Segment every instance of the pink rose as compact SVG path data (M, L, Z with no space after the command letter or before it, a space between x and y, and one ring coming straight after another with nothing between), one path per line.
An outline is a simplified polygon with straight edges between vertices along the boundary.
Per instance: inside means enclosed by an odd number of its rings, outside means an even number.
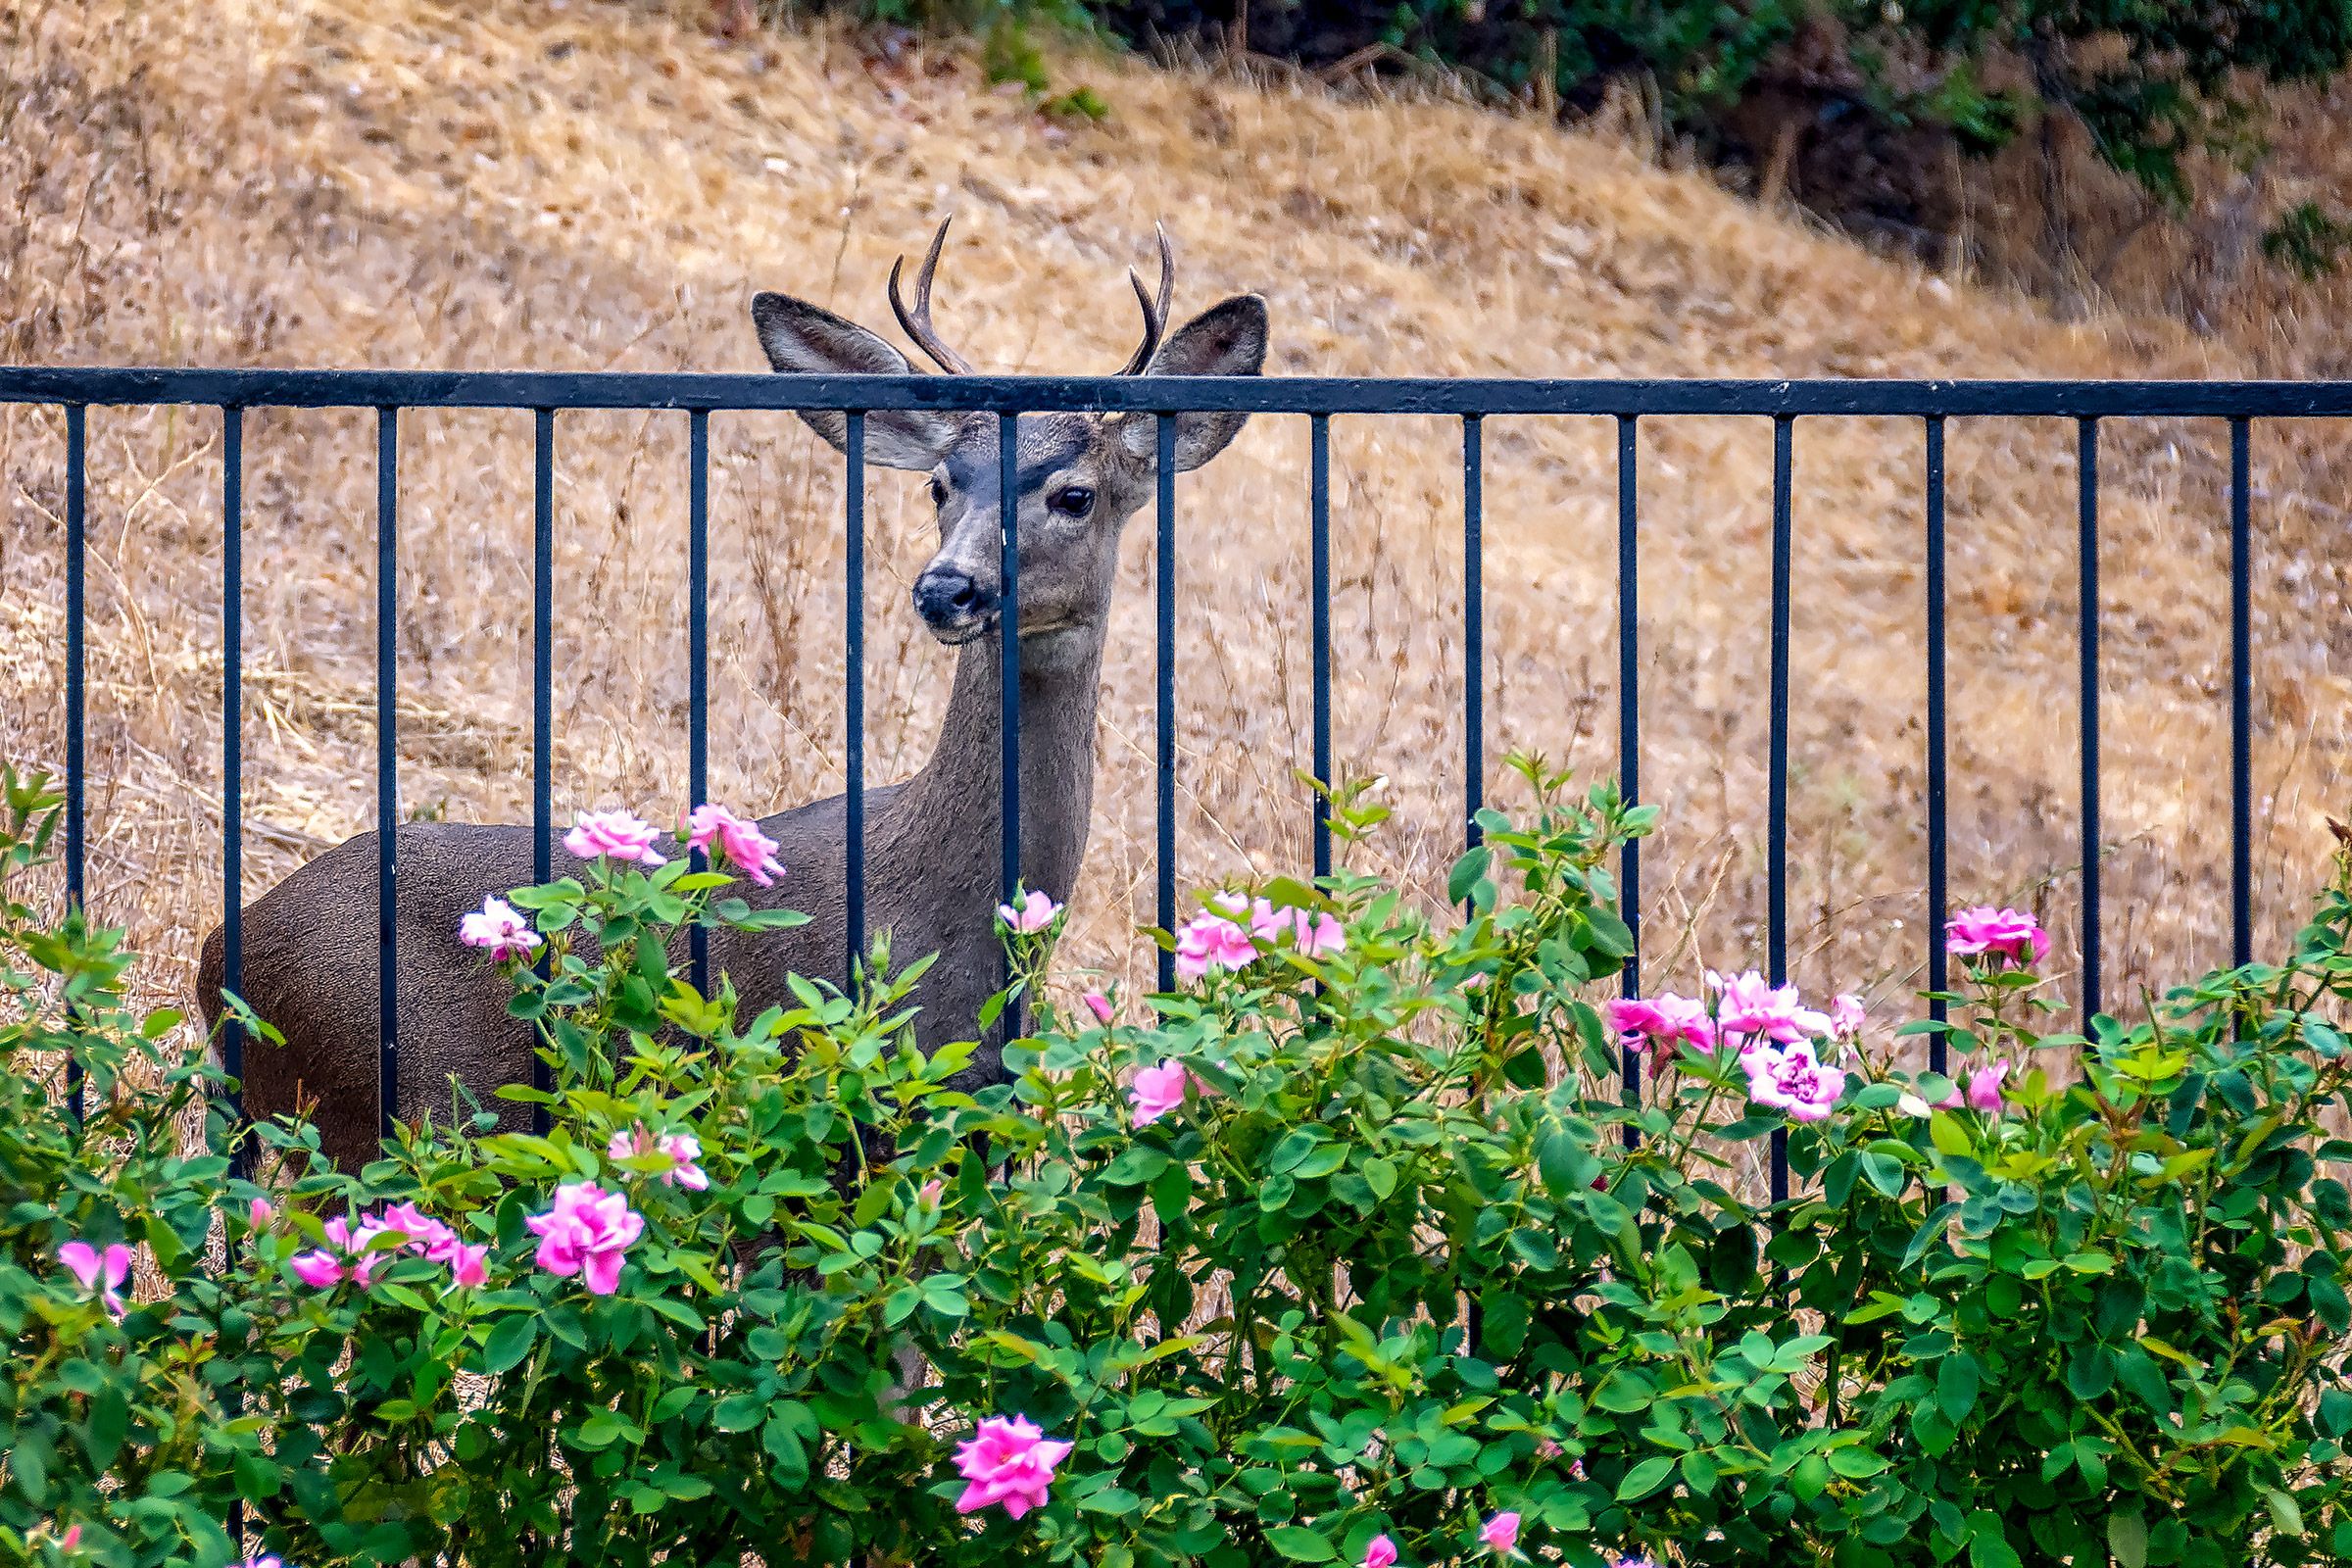
M1839 994L1833 999L1830 1014L1834 1032L1840 1037L1857 1038L1866 1024L1866 1011L1859 998L1850 994Z
M1192 1075L1182 1063L1171 1058L1162 1061L1157 1066L1139 1069L1133 1078L1129 1094L1136 1127L1147 1126L1182 1106Z
M481 910L465 914L461 919L460 940L462 944L487 952L494 959L525 956L541 946L543 939L531 929L523 916L504 901L495 897L486 897Z
M1268 900L1257 899L1251 906L1251 930L1256 939L1272 945L1285 935L1291 936L1295 950L1302 956L1317 961L1344 952L1347 944L1344 925L1328 911L1312 911L1293 906L1275 907Z
M1398 1559L1397 1548L1392 1539L1385 1534L1375 1535L1367 1545L1358 1568L1393 1568Z
M487 1245L470 1245L460 1243L453 1246L448 1260L453 1288L476 1288L486 1283L489 1249Z
M268 1200L258 1198L251 1200L249 1206L249 1226L256 1231L268 1228L275 1217L275 1208Z
M1004 927L1015 934L1032 935L1048 930L1061 911L1061 906L1041 891L1030 891L1020 897L1018 905L1001 904L998 907L998 917Z
M778 844L764 835L758 823L740 818L723 807L708 804L698 807L688 815L686 833L689 848L708 854L714 842L728 863L761 887L770 887L785 868L777 858Z
M296 1254L289 1262L289 1268L303 1283L317 1289L330 1289L341 1283L346 1275L343 1264L333 1253L320 1250L312 1250Z
M1998 1113L2003 1107L2005 1100L2004 1081L2010 1065L2005 1059L1992 1062L1971 1073L1967 1088L1967 1102L1971 1108L1987 1113Z
M1516 1553L1516 1545L1521 1524L1521 1515L1516 1511L1504 1510L1498 1512L1486 1521L1479 1534L1481 1542L1498 1554L1510 1555Z
M127 1280L132 1260L131 1249L122 1244L111 1244L101 1252L84 1241L76 1239L62 1245L57 1251L58 1259L85 1291L96 1290L103 1309L118 1322L126 1315L126 1304L119 1290Z
M1651 1044L1665 1045L1680 1041L1704 1049L1712 1047L1715 1027L1702 1002L1665 993L1653 999L1619 999L1608 1002L1603 1008L1605 1020L1620 1036L1625 1049L1639 1051Z
M1093 1014L1101 1025L1106 1027L1112 1023L1114 1014L1113 1003L1101 991L1090 991L1083 996L1082 1003Z
M1238 970L1251 963L1258 956L1257 948L1247 931L1233 920L1217 914L1203 912L1192 918L1178 934L1174 969L1180 981L1197 981L1213 970Z
M944 1181L938 1178L934 1178L922 1184L917 1193L917 1202L924 1205L938 1205L944 1194Z
M611 1296L617 1290L625 1250L643 1235L644 1219L630 1208L624 1194L609 1193L589 1182L560 1187L549 1211L526 1218L525 1226L542 1238L533 1258L537 1266L560 1277L582 1276L592 1295Z
M608 1143L608 1155L615 1160L663 1154L670 1162L668 1168L660 1172L659 1178L663 1184L698 1192L707 1190L710 1184L708 1175L697 1163L701 1152L698 1138L689 1133L667 1133L655 1138L640 1123L630 1131L613 1133Z
M1831 1035L1834 1031L1829 1015L1801 1006L1795 985L1773 987L1758 972L1751 970L1732 977L1708 971L1707 983L1717 993L1716 1025L1721 1034L1755 1037L1748 1044L1766 1040L1789 1045Z
M1952 955L1965 957L1989 956L2022 964L2039 964L2047 956L2051 941L2032 914L2011 908L1983 906L1958 910L1946 923L1946 950Z
M1824 1119L1843 1091L1847 1074L1842 1069L1819 1063L1810 1044L1800 1042L1781 1050L1758 1046L1742 1055L1741 1064L1749 1079L1751 1099L1757 1103L1785 1111L1791 1119L1808 1122Z
M380 1228L397 1232L407 1238L406 1250L442 1261L458 1243L455 1232L443 1222L422 1213L411 1201L386 1207L379 1219Z
M1032 1509L1045 1506L1054 1467L1072 1450L1072 1443L1045 1440L1038 1426L1016 1415L1009 1419L994 1417L981 1421L975 1437L959 1445L955 1458L958 1472L968 1484L955 1506L958 1512L967 1514L1000 1503L1009 1518L1017 1519Z
M563 842L567 852L582 859L608 858L617 861L640 863L648 867L665 864L665 857L654 847L662 836L658 830L630 813L618 810L600 813L579 813L574 827L567 832Z

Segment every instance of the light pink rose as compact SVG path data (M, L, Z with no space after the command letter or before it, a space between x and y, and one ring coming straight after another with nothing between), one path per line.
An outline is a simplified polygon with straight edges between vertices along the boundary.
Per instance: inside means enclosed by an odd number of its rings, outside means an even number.
M1061 907L1043 892L1031 890L1021 897L1018 905L1001 904L998 907L999 920L1012 933L1025 935L1036 934L1048 930L1061 911Z
M1496 1513L1485 1522L1479 1533L1481 1542L1498 1554L1510 1555L1516 1553L1516 1545L1521 1524L1521 1516L1517 1511L1504 1510Z
M697 1163L701 1152L698 1138L688 1133L667 1133L655 1138L639 1123L629 1131L613 1133L609 1141L607 1153L613 1159L664 1155L671 1163L658 1175L663 1184L698 1192L707 1190L710 1184L708 1175Z
M1090 991L1083 996L1082 1002L1102 1026L1107 1027L1113 1022L1114 1007L1109 998L1100 991Z
M1182 1106L1192 1075L1182 1063L1171 1058L1162 1061L1157 1066L1139 1069L1132 1080L1129 1097L1133 1110L1134 1124L1138 1127L1149 1125Z
M665 864L665 857L654 847L662 836L658 830L625 810L579 813L574 827L567 832L563 843L568 853L581 859L607 858L618 861L639 863L649 867Z
M256 1198L249 1202L249 1224L251 1229L260 1230L268 1228L275 1218L276 1209L268 1200Z
M1397 1548L1392 1539L1385 1534L1375 1535L1367 1545L1358 1568L1393 1568L1398 1559Z
M560 1277L582 1276L592 1295L609 1296L617 1291L624 1253L644 1232L644 1219L629 1207L625 1195L608 1192L588 1182L559 1188L550 1211L525 1218L526 1227L542 1238L533 1258L537 1266Z
M377 1237L387 1234L392 1228L378 1219L363 1215L354 1217L338 1217L327 1220L323 1227L328 1238L351 1260L348 1266L348 1277L364 1289L371 1286L373 1274L392 1260L393 1251L368 1250Z
M132 1260L132 1250L122 1244L111 1244L101 1252L86 1242L77 1239L62 1245L57 1251L58 1260L85 1291L95 1290L104 1310L118 1321L126 1316L126 1303L119 1291L127 1280Z
M1866 1010L1859 998L1851 994L1839 994L1833 999L1830 1014L1834 1032L1838 1036L1850 1039L1858 1037L1864 1028L1867 1019Z
M917 1193L917 1202L926 1205L938 1205L944 1194L944 1179L934 1178L922 1184Z
M1254 942L1242 926L1222 915L1204 912L1192 918L1178 934L1174 969L1180 981L1197 981L1213 970L1238 970L1254 961L1258 955Z
M1767 1040L1783 1044L1793 1044L1832 1035L1833 1027L1829 1015L1801 1006L1795 985L1774 987L1756 971L1728 976L1709 971L1706 980L1717 995L1715 1021L1720 1035L1747 1037L1742 1048Z
M1038 1426L1019 1416L987 1418L980 1423L975 1437L959 1445L956 1456L956 1469L968 1484L955 1506L959 1513L969 1513L1001 1503L1008 1517L1017 1519L1032 1509L1045 1506L1054 1467L1072 1450L1072 1443L1045 1440Z
M530 928L525 917L504 901L493 896L486 897L481 910L466 913L461 920L460 941L464 945L484 951L497 959L525 956L543 945L543 939Z
M2011 908L1983 906L1958 910L1946 922L1946 950L1952 955L1969 958L1986 956L2023 964L2039 964L2047 956L2051 941L2032 914Z
M1257 940L1272 944L1288 934L1299 956L1317 960L1343 953L1347 945L1344 925L1328 911L1311 911L1294 906L1275 907L1268 900L1257 899L1251 906L1251 932Z
M1782 1049L1756 1047L1742 1055L1741 1064L1749 1079L1751 1099L1757 1103L1782 1110L1795 1120L1809 1122L1824 1119L1843 1091L1847 1074L1841 1069L1819 1062L1810 1044L1801 1042Z
M688 815L686 832L689 848L708 854L714 842L728 863L761 887L770 887L785 868L777 858L778 844L765 836L757 822L739 818L723 807L708 804L698 807Z

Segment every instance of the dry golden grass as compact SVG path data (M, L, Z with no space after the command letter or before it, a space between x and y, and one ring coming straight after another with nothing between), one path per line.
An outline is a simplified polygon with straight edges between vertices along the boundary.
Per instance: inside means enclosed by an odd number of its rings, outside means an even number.
M691 6L361 1L8 0L0 8L0 361L755 370L748 294L778 287L880 323L885 270L948 208L962 214L941 282L941 321L983 364L1018 369L1110 368L1129 348L1134 310L1119 277L1162 218L1181 244L1180 313L1241 288L1268 295L1281 372L1532 375L2201 375L2251 363L2153 320L2057 324L2029 306L1890 264L1598 140L1443 103L1342 104L1315 93L1091 60L1070 64L1115 107L1103 126L1054 127L948 52L878 62L835 31L721 44ZM1921 432L1908 422L1814 420L1796 430L1792 909L1798 979L1897 995L1917 981L1924 876ZM208 411L94 411L90 418L92 903L183 976L219 906L219 419ZM2213 425L2112 427L2104 466L2109 997L2227 956L2227 437ZM1722 965L1762 956L1770 423L1659 419L1642 430L1644 792L1670 808L1647 874L1649 916ZM2071 941L2076 886L2072 426L1971 420L1950 438L1953 895L2037 903ZM247 895L372 819L373 420L365 414L256 412L246 426ZM1263 419L1182 491L1179 842L1186 877L1304 862L1309 710L1305 421ZM401 606L402 801L410 810L520 821L528 807L530 419L466 412L403 418ZM1399 817L1382 866L1429 886L1458 843L1461 666L1458 433L1443 420L1342 419L1334 437L1336 753L1344 774L1387 773ZM574 414L559 421L559 809L623 802L666 813L682 804L686 686L684 416ZM762 810L841 787L839 462L788 416L713 419L713 792ZM1488 749L1533 746L1591 774L1614 766L1614 437L1601 421L1501 419L1487 434ZM2292 928L2352 753L2337 435L2276 427L2259 438L2258 906L2268 938ZM1102 707L1100 812L1068 959L1141 980L1152 885L1150 527L1130 536ZM54 763L62 754L62 419L53 410L0 410L0 536L9 665L0 753ZM905 607L931 526L915 480L873 483L868 708L876 777L918 764L949 666Z

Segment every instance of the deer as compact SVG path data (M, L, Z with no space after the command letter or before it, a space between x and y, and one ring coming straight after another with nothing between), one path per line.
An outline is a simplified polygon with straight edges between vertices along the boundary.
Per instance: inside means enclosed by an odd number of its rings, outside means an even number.
M927 1051L975 1036L978 1009L1000 982L1001 637L1018 638L1019 864L1025 886L1066 902L1087 851L1095 774L1100 673L1123 527L1156 489L1156 416L1084 413L1028 414L1017 422L1017 627L1001 625L1000 431L994 414L908 410L866 413L862 455L869 466L926 474L941 543L911 585L911 609L956 664L929 760L910 777L864 792L868 923L904 957L938 955L917 995L916 1040ZM242 1090L249 1115L282 1117L308 1103L325 1155L352 1172L377 1152L377 834L368 831L320 854L243 909L241 997L285 1039L245 1052ZM534 827L419 821L396 829L396 996L401 1119L414 1123L448 1099L453 1078L508 1131L520 1128L524 1106L493 1099L498 1087L530 1079L534 1032L508 1015L509 981L455 940L461 915L534 879ZM847 796L834 796L760 818L788 871L774 888L737 887L755 907L793 906L811 918L787 931L710 932L710 973L732 979L744 1017L791 1001L786 976L842 977L850 965L845 892ZM1269 313L1258 294L1232 295L1170 332L1174 251L1159 229L1157 293L1128 270L1143 317L1142 339L1118 375L1258 375L1266 354ZM876 332L790 294L757 293L750 318L772 371L784 374L922 374ZM901 327L944 375L977 373L933 326L930 295L950 224L941 222L906 302L900 257L889 276L888 299ZM1174 467L1197 469L1226 449L1247 422L1244 412L1195 412L1174 416ZM202 947L197 1000L209 1024L222 1018L223 932L216 927ZM1007 1079L1000 1044L984 1040L952 1086L972 1091ZM844 413L805 409L798 416L837 451L849 451Z

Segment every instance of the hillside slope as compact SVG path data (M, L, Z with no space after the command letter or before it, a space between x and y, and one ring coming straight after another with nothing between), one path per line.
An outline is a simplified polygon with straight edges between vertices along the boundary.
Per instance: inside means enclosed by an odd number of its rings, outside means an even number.
M0 359L48 362L759 369L748 294L785 288L881 325L886 269L951 208L960 216L939 289L942 326L980 363L1012 369L1111 368L1132 345L1133 304L1120 277L1163 220L1180 244L1179 313L1244 288L1268 296L1281 372L1538 375L2189 375L2230 372L2227 359L2156 323L2066 324L1868 255L1600 142L1445 104L1364 105L1092 60L1068 64L1114 107L1103 125L1053 125L948 52L877 57L830 30L729 46L702 34L699 8L550 1L311 0L305 5L10 1L0 196L22 218L0 250ZM1902 421L1821 421L1797 429L1793 849L1800 979L1902 991L1921 953L1921 431ZM94 411L90 423L94 898L182 962L218 908L219 420L207 412ZM2105 436L2110 990L2226 953L2226 445L2218 427L2139 426ZM1767 421L1652 420L1642 428L1645 793L1668 805L1650 910L1720 965L1760 956L1771 431ZM1951 433L1954 895L2074 906L2074 428L1972 420ZM262 411L246 427L248 893L371 819L373 417ZM1184 489L1179 612L1183 872L1296 868L1306 857L1305 422L1263 420ZM428 414L403 421L402 656L403 795L411 809L494 820L527 812L530 424L522 415ZM1457 841L1461 657L1458 433L1444 421L1361 417L1334 430L1336 722L1342 770L1389 775L1401 821L1378 852L1405 875L1440 878ZM560 425L560 807L681 805L685 687L684 416L573 415ZM839 462L787 416L713 420L715 791L760 809L840 787ZM1614 765L1614 433L1597 420L1494 420L1487 435L1489 754L1527 744L1590 772ZM2340 436L2281 428L2261 440L2261 903L2267 929L2289 929L2352 745L2338 487ZM1103 711L1103 789L1072 959L1137 979L1149 962L1124 933L1152 913L1150 558L1145 527L1129 539ZM0 411L11 682L0 744L19 758L60 757L61 418ZM869 696L874 769L891 777L920 761L948 665L903 607L931 523L912 478L874 481Z

